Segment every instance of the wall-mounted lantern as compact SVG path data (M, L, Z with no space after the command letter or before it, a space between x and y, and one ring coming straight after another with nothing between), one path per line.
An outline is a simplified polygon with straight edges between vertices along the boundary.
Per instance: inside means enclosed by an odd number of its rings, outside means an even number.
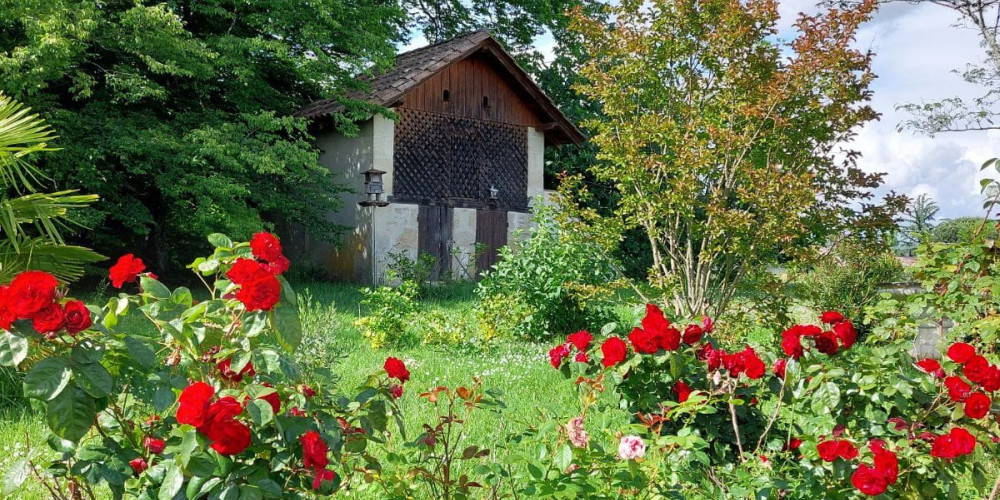
M493 185L489 188L490 195L489 199L493 201L496 201L499 193L499 189Z
M383 176L386 172L372 168L363 172L366 200L360 201L359 205L363 207L371 207L370 214L370 238L371 252L372 284L373 290L377 285L377 269L376 246L376 225L375 208L389 206L389 201L381 199L384 193L383 184Z

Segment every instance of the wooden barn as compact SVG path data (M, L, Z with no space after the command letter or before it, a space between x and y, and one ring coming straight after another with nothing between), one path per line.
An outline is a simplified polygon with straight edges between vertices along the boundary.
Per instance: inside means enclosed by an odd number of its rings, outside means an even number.
M373 169L384 171L383 192L390 205L375 209L375 260L379 275L383 273L391 253L402 253L412 259L425 252L434 256L439 264L434 275L450 270L455 276L466 277L495 263L497 249L507 244L517 230L529 226L531 205L544 196L543 178L544 148L583 140L580 131L569 121L506 51L484 30L398 55L393 69L370 80L370 93L359 97L394 110L399 121L376 115L362 124L360 134L351 138L333 131L330 116L344 109L334 100L317 101L298 112L313 121L322 163L357 194L345 194L343 210L330 216L337 223L354 228L339 247L305 238L301 251L310 262L335 278L363 281L371 279L370 207L358 206L365 198L363 172ZM471 263L478 242L486 249Z

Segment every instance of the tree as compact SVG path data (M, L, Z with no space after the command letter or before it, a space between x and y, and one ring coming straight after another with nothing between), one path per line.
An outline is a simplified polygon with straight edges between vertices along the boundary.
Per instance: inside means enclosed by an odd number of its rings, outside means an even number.
M29 161L38 153L54 150L47 144L56 138L49 126L27 108L0 92L0 190L0 257L0 282L8 282L17 274L28 269L48 271L66 282L82 275L84 264L104 260L103 256L83 247L65 245L61 232L77 224L72 216L73 212L97 200L97 196L77 194L73 191L61 191L49 194L34 192L47 177ZM13 192L19 196L10 197Z
M874 3L798 20L799 37L787 43L776 41L777 2L766 0L649 1L626 0L605 10L611 25L577 11L571 28L582 35L591 58L580 71L585 80L576 89L601 104L604 118L589 120L600 161L591 170L598 180L613 183L620 194L614 216L597 219L614 234L640 227L651 244L653 263L649 276L653 285L670 292L675 310L682 315L723 312L738 285L765 271L766 263L803 256L806 250L848 230L873 237L894 226L892 216L901 208L900 197L891 194L880 204L871 203L871 190L880 184L883 174L866 174L855 166L858 154L843 147L859 126L878 117L868 105L871 56L849 47L860 23L869 18Z
M910 112L914 117L900 124L900 129L909 128L932 135L943 132L953 132L1000 129L998 104L1000 104L1000 41L997 36L1000 31L1000 0L912 0L913 4L931 3L951 10L959 15L959 26L977 31L985 52L983 61L979 64L969 64L960 74L966 82L983 87L983 95L970 101L957 97L948 98L938 102L904 104L897 108Z
M920 194L917 198L911 201L908 204L903 214L903 223L902 227L903 231L902 238L903 242L915 246L925 237L930 234L934 226L931 222L939 211L937 203L926 194Z
M405 12L394 2L382 0L288 2L283 0L189 0L110 2L91 0L0 0L0 86L39 110L62 134L62 150L45 158L41 164L58 185L100 194L102 202L89 211L89 224L101 229L86 236L93 247L111 254L133 251L144 255L161 274L171 265L180 266L205 247L204 234L221 231L241 240L281 219L304 224L314 236L336 237L338 228L325 217L337 204L340 187L318 162L319 151L312 143L305 120L292 117L294 112L317 98L340 96L363 86L355 76L388 66L395 58L394 42L403 39ZM380 110L362 102L344 98L349 111L334 118L334 125L350 132L355 121Z

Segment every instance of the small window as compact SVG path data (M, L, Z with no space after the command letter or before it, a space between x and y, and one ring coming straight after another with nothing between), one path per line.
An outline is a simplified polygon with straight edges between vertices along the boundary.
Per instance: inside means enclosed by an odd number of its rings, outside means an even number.
M447 102L450 101L450 94L449 90L444 90L443 93L443 101Z
M482 103L482 107L485 108L489 108L490 106L489 104L489 100L487 96L483 96Z

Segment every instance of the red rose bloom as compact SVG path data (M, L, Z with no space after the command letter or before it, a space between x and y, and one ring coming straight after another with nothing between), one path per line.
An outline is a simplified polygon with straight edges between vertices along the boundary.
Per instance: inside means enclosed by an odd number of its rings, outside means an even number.
M143 446L152 454L157 455L163 452L165 448L165 444L164 440L148 436L143 438Z
M949 347L947 354L950 359L956 363L963 364L970 360L972 357L976 355L974 347L969 344L960 342L954 344Z
M391 395L392 395L394 399L398 399L402 397L404 390L403 386L398 384L394 384L389 387L389 391Z
M773 369L773 373L780 378L784 379L786 375L787 359L781 358L775 362Z
M57 332L63 328L64 322L64 315L62 307L56 303L51 303L36 313L32 318L32 325L35 330L47 338L54 338Z
M844 320L834 325L833 330L836 336L839 340L844 349L850 348L856 341L857 334L855 329L850 321Z
M318 490L322 487L322 482L327 481L333 481L336 477L335 472L331 470L323 469L315 469L316 474L312 486L312 490Z
M692 345L700 341L703 336L704 332L701 326L694 324L689 324L685 329L683 335L683 341L685 344Z
M827 462L834 462L838 457L838 440L830 440L828 441L823 441L817 444L817 449L820 459Z
M762 360L757 355L755 351L752 348L748 347L740 354L743 356L744 373L751 379L758 379L764 376L766 372L766 366Z
M722 364L723 359L726 354L724 350L717 350L710 344L706 342L696 353L696 358L707 363L707 372L713 372L718 369Z
M858 456L858 450L850 441L844 440L839 440L837 450L840 457L846 460L852 460Z
M838 323L845 320L844 316L840 313L836 311L827 311L822 313L820 319L822 323L829 324L833 324Z
M0 327L4 330L9 331L13 322L17 320L17 316L10 307L11 305L9 301L9 287L4 285L0 285Z
M817 350L820 352L830 356L836 354L838 347L838 340L836 335L831 331L825 331L815 337L814 337Z
M280 414L281 400L279 395L276 391L262 396L258 398L267 402L271 407L275 415ZM267 387L273 387L269 384L265 383L264 386Z
M116 263L109 270L109 276L113 286L120 289L126 282L135 282L139 274L143 272L146 268L141 259L135 258L133 254L127 254L120 257Z
M786 355L795 359L799 359L804 353L804 348L801 342L801 337L796 329L788 329L782 333L782 338L781 347Z
M571 334L567 337L568 342L574 345L579 351L586 351L589 347L593 339L593 335L586 331L578 331L578 332Z
M986 358L980 355L976 355L970 358L969 358L962 368L963 373L970 382L981 383L987 376L990 365Z
M314 397L316 393L314 389L309 386L305 384L300 385L300 390L302 393L306 398L310 398Z
M938 458L943 458L949 460L974 452L976 440L969 432L962 428L956 427L951 430L949 434L946 434L935 437L931 446L931 456Z
M688 400L690 395L693 391L684 381L677 381L674 385L672 389L677 396L677 401L682 404Z
M289 413L293 416L299 417L303 417L307 415L307 413L303 410L297 407L292 407L289 411Z
M863 494L870 496L877 496L887 491L889 483L885 475L870 466L866 464L861 464L851 477L851 481L857 490Z
M983 380L981 383L983 389L989 392L1000 390L1000 368L992 364L987 370Z
M241 284L240 288L236 293L236 299L240 301L249 312L260 310L267 311L271 310L280 300L281 288L281 284L275 276L268 274L258 279Z
M216 392L213 387L203 382L196 382L183 390L179 398L179 405L176 415L177 423L200 427L204 425L208 416L210 405L210 401Z
M991 400L987 395L981 392L975 392L968 396L965 401L964 406L964 411L967 416L974 419L979 419L985 417L989 412L991 408Z
M657 344L661 349L668 351L673 351L679 348L682 338L681 332L672 326L667 328L655 336Z
M660 348L658 339L645 330L636 326L628 336L628 338L632 345L634 350L638 353L649 354L657 352Z
M251 248L252 254L256 257L265 261L271 262L283 257L281 243L273 234L265 232L259 232L254 234L249 243Z
M252 377L256 375L252 362L248 362L238 373L232 370L231 365L231 358L228 358L216 364L222 378L230 382L241 382L245 376Z
M574 361L580 363L588 363L589 359L588 355L584 352L578 352L574 358Z
M230 269L226 273L226 277L232 282L236 284L241 285L261 279L271 274L267 272L261 264L255 260L243 258L239 258L234 263Z
M551 349L548 351L550 363L554 368L558 369L565 358L569 356L570 352L567 344L562 344Z
M317 431L311 430L300 436L300 442L303 452L303 461L306 468L323 469L328 465L328 446Z
M608 337L601 345L602 356L603 354L602 363L604 367L608 367L613 366L625 360L627 349L626 345L623 340L618 337Z
M714 328L714 322L712 318L708 316L703 316L702 321L702 328L705 333L712 333Z
M940 364L937 360L930 358L926 358L918 361L916 364L919 368L937 378L943 378L945 374Z
M793 437L783 445L782 450L784 452L798 450L802 443L802 439L795 437Z
M289 269L290 265L290 261L284 256L280 256L273 261L262 264L262 269L269 274L278 275L283 273Z
M7 292L7 306L16 317L24 319L30 318L47 306L53 303L58 282L52 275L41 271L25 271L16 276L9 285Z
M129 461L129 466L132 468L136 475L140 475L148 468L148 464L143 458L139 457Z
M63 314L65 321L65 328L69 334L74 335L89 328L92 324L91 315L85 304L81 301L75 300L70 300L64 306Z
M949 393L949 397L954 401L959 402L964 401L969 395L971 391L971 386L959 377L955 376L950 376L945 379L944 383Z
M246 425L233 419L230 419L211 426L206 433L206 436L213 441L210 448L223 455L235 455L243 452L251 444L251 431Z
M646 308L646 314L641 321L641 325L642 329L649 331L655 334L665 330L670 327L670 322L665 317L662 311L657 305L647 303Z
M388 357L384 364L384 368L390 378L395 378L402 383L407 382L410 378L410 374L402 361L394 357Z

